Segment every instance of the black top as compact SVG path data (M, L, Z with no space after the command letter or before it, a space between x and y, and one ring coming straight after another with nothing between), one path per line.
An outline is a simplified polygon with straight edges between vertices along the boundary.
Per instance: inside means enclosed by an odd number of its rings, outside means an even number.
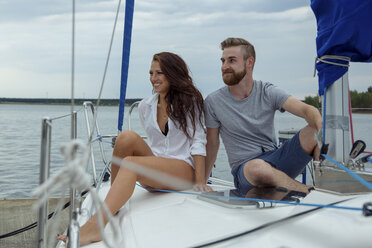
M167 136L169 130L168 123L169 122L166 122L165 127L164 133L163 131L160 132L162 132L164 136Z

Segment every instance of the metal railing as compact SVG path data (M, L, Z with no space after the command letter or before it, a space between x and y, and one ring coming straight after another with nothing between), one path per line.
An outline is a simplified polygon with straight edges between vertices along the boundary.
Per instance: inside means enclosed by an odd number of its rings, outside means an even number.
M133 109L139 105L140 101L136 101L138 102L135 102L130 106L128 119L128 129L131 130L132 130L131 116Z
M54 118L44 117L42 121L41 153L40 162L40 184L43 184L49 177L50 164L51 142L52 120L55 120L71 116L71 140L76 139L77 137L77 113L75 110L72 114L68 114ZM92 139L91 143L98 141L102 160L105 166L105 168L99 180L97 180L95 157L93 151L93 146L90 144L90 157L92 169L92 178L95 186L100 185L104 177L104 173L108 170L109 163L106 156L102 142L103 139L110 138L114 140L117 135L101 135L97 120L94 118L96 110L92 102L86 100L83 105L86 126L88 137L91 136L92 128L89 119L90 115L92 116L94 123L93 123L97 138ZM71 187L70 192L70 203L71 201L69 216L70 218L67 247L72 248L79 247L79 233L80 227L78 221L78 217L80 213L81 203L81 192L77 192L77 190ZM48 202L47 200L39 210L38 227L38 243L37 247L42 248L47 248L47 233L48 207ZM128 118L128 129L132 130L132 111L139 105L140 101L137 101L130 106ZM112 148L114 144L114 141L112 141Z
M42 129L41 144L40 167L40 177L39 181L40 185L44 183L48 178L49 176L50 160L51 134L52 127L50 117L44 117L42 121ZM46 227L48 211L48 200L39 208L38 227L38 238L37 240L39 248L45 248L47 239Z
M40 178L39 183L42 184L49 178L50 163L52 128L52 120L55 120L71 116L71 138L72 140L77 138L77 111L72 112L74 113L54 118L45 117L42 119L40 168ZM80 213L81 201L81 192L77 192L77 190L71 187L70 192L70 202L71 202L69 215L70 219L69 230L69 237L67 247L71 248L75 247L79 247L79 224L77 219ZM46 201L39 210L38 225L38 242L37 247L42 248L47 248L47 239L48 201ZM97 120L95 120L93 124L98 138L92 140L91 142L99 141L99 147L103 163L105 164L105 169L103 173L106 171L108 164L104 149L102 142L103 138L112 138L117 136L115 135L100 135L100 132ZM91 136L91 126L89 122L89 110L94 117L95 112L95 108L91 102L84 102L83 106L88 136ZM91 144L91 156L92 176L95 186L101 182L97 182L97 178L95 162L95 158L93 152L93 147ZM100 180L104 179L102 175Z
M80 207L81 203L80 192L79 192L75 189L77 188L71 187L70 192L70 203L71 201L70 210L70 218L69 231L69 235L78 238L71 239L71 237L68 241L67 246L69 248L76 248L80 247L79 236L80 231L80 227L78 222L77 219L78 215L80 212ZM77 112L73 112L72 116L71 117L71 140L73 140L77 138Z
M83 103L85 120L86 120L86 123L88 138L91 134L91 130L89 122L88 112L88 108L89 106L94 117L95 110L94 107L93 103L88 101ZM90 146L91 151L90 152L92 168L93 177L94 185L96 185L97 181L96 168L95 164L95 160L93 150L93 146ZM96 129L97 127L97 123L93 123L95 124ZM99 128L97 131L97 132L99 132Z

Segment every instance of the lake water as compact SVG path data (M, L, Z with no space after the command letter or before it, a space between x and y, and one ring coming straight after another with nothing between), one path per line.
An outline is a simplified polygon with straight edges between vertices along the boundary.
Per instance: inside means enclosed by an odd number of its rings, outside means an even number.
M51 118L59 117L70 113L70 106L60 105L37 105L15 104L0 104L0 199L7 198L27 198L32 197L31 192L38 186L39 180L39 175L41 132L41 121L43 117L47 116ZM63 159L59 151L61 144L68 142L70 135L70 117L52 120L53 125L52 130L51 163L50 175L52 175L64 165ZM371 132L372 122L372 114L353 114L354 130L355 139L363 139L367 145L367 150L372 151L372 136ZM111 107L103 106L98 108L98 121L100 133L104 135L111 135L117 134L117 107ZM275 119L275 124L276 130L299 129L305 125L305 121L287 113L277 113ZM216 167L213 172L216 177L228 180L232 180L226 154L222 144L216 162ZM85 126L85 119L81 106L75 106L75 110L78 111L78 138L86 140L88 136ZM132 128L140 134L144 134L140 126L136 109L132 114ZM110 158L112 150L108 140L104 145L106 152L106 156ZM103 163L97 155L96 157L96 166L100 172L103 168ZM128 128L128 108L126 108L123 130ZM95 143L95 150L98 150L98 145Z

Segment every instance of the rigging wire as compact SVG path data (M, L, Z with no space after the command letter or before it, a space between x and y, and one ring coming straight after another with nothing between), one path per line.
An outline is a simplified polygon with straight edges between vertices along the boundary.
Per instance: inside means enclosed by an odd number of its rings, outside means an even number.
M74 139L73 123L74 107L74 95L75 73L75 0L73 0L72 13L72 42L71 65L71 114L70 112L71 118L71 139ZM100 89L99 95L97 100L96 109L93 116L93 123L95 123L97 118L98 106L99 106L101 97L106 76L108 65L110 58L112 47L116 26L119 12L121 3L121 0L119 0L116 12L116 15L113 29L107 57ZM38 225L34 223L30 225L12 233L16 234L30 229ZM92 144L92 138L96 127L94 124L92 130L89 136L88 144L89 148ZM70 115L65 115L65 116L54 118L57 119L65 117Z
M72 45L71 64L71 115L73 115L74 107L74 83L75 75L75 0L73 0L72 3ZM71 121L72 123L72 120Z
M113 42L115 34L116 27L119 13L120 12L121 0L119 0L116 12L116 14L113 29L112 31L110 43L108 52L105 65L103 76L99 93L97 100L96 107L96 111L94 112L93 119L92 123L94 124L95 123L97 118L98 109L100 102L103 90L104 82L105 84L106 75L110 58L112 47ZM91 133L89 137L89 144L91 144L93 136L93 134L95 130L95 125L93 125L93 127Z
M100 102L106 75L111 53L114 36L121 3L121 0L119 0L116 12L116 15L113 29L110 42L109 49L105 65L103 76L99 93L97 100L96 107L96 112L94 110L92 124L93 122L93 127L89 135L88 144L87 143L89 155L92 151L91 147L92 145L93 134L96 129L96 125L95 125L97 118L98 109ZM72 115L71 122L71 140L75 139L75 135L73 127L74 125L73 114L74 116L74 80L75 68L74 70L75 64L75 0L73 0L73 7L72 30L72 58L71 81L71 117ZM93 199L96 204L102 204L99 200L95 194L92 194ZM88 158L81 162L85 171L88 163ZM111 218L107 209L104 205L103 207L107 216L111 219ZM101 227L103 221L100 214L98 220ZM104 243L110 247L111 246L105 238L103 238ZM101 234L104 229L100 228ZM76 190L73 186L72 190ZM71 207L75 209L75 206L71 206ZM117 241L116 237L114 240Z

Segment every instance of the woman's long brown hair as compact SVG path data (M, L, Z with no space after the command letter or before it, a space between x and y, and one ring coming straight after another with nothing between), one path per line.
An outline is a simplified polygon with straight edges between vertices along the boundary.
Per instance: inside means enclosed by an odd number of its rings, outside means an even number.
M203 127L202 117L203 118L203 96L195 86L191 77L189 74L189 70L186 64L182 58L174 53L167 52L163 52L153 55L153 61L159 62L161 69L168 81L170 86L169 90L165 97L167 104L167 112L169 113L169 117L178 124L188 138L192 138L195 134L196 124L198 120ZM193 130L192 135L188 132L187 116L190 116L191 123Z

